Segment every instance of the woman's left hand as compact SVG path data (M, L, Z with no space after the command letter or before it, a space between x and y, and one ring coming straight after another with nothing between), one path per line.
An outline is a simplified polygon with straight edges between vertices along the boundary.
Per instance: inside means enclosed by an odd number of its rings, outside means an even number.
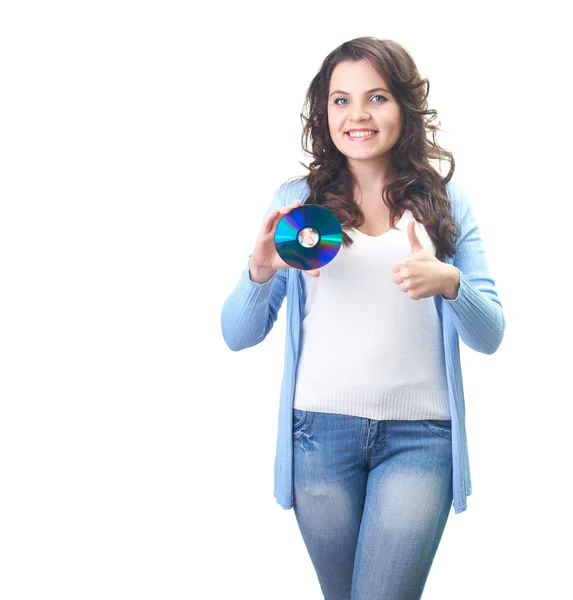
M393 279L401 291L406 293L410 298L418 300L440 294L445 293L451 281L448 265L440 261L423 247L419 240L415 231L415 220L411 220L408 224L407 232L411 248L411 254L393 265Z

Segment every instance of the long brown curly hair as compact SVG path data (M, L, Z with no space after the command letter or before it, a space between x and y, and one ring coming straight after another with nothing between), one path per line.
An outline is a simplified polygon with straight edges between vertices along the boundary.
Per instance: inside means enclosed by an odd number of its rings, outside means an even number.
M348 167L347 158L334 144L329 132L327 108L330 79L335 66L342 61L369 60L382 76L402 109L402 130L400 138L390 152L391 168L382 191L382 198L390 211L390 222L395 230L394 220L407 209L411 210L416 220L423 224L436 248L436 258L442 260L447 255L451 257L456 253L455 240L461 233L451 214L451 204L446 192L446 183L451 180L455 167L453 154L441 148L435 138L439 125L430 124L437 114L437 110L427 110L427 98L429 91L429 80L422 79L410 54L396 41L371 37L359 37L342 44L328 55L308 87L301 117L303 123L302 142L303 151L314 158L308 167L299 161L309 173L305 176L311 193L305 203L325 206L335 214L343 229L343 243L346 247L354 242L343 228L360 227L364 222L364 215L354 198L354 189L358 182ZM430 163L430 159L449 160L450 168L445 179ZM432 142L427 138L426 130L432 131Z

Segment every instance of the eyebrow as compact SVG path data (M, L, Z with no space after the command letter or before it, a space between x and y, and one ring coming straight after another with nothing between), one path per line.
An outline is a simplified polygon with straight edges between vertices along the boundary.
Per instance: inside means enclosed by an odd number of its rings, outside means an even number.
M387 93L391 93L389 91L383 88L373 88L373 89L366 91L365 94L367 94L371 93L375 91L382 91ZM340 94L351 95L347 92L345 92L341 90L334 90L329 96L329 97L336 93L342 93Z

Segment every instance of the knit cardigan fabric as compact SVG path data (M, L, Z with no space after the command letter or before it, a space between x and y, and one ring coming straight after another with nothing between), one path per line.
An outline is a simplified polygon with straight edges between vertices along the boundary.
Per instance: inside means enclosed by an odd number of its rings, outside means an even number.
M465 420L465 406L459 344L459 338L470 348L483 354L493 354L501 343L505 329L505 319L502 305L495 290L495 282L489 273L479 229L471 204L460 184L451 180L446 185L446 192L452 204L452 217L461 227L461 236L456 242L457 251L453 258L447 256L442 262L456 266L460 272L460 283L457 297L451 301L439 294L433 297L441 320L452 428L453 486L453 503L455 515L467 510L467 498L472 492L471 478ZM301 317L304 313L304 297L301 282L301 271L293 268L277 270L270 280L260 285L249 278L249 262L252 252L234 289L222 304L221 325L224 341L231 350L238 351L257 345L263 341L274 325L285 296L287 300L286 340L278 419L278 431L274 467L274 496L281 507L289 509L293 508L293 454L292 423L296 370L300 349ZM305 176L285 183L276 191L263 220L276 208L289 205L299 198L303 203L311 193Z

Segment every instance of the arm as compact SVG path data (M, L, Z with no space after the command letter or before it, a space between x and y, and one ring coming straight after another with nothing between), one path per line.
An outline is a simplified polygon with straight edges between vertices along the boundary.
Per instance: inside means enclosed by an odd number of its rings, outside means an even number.
M272 328L286 294L286 270L275 271L269 279L262 284L252 280L258 278L260 274L248 271L251 253L237 285L233 291L224 302L221 315L221 325L223 337L229 348L235 352L256 345L263 341ZM284 183L275 193L274 197L267 210L263 221L274 209L285 205L284 198L286 192ZM264 279L271 273L266 273Z
M459 336L468 347L485 354L493 354L498 348L503 338L505 327L505 319L502 306L495 289L495 282L489 273L480 233L471 204L465 199L462 191L457 187L455 192L460 198L460 210L463 214L460 225L461 235L457 243L457 251L454 257L453 266L459 273L452 272L452 287L449 293L442 294L444 310L449 310ZM455 296L456 276L460 285Z

